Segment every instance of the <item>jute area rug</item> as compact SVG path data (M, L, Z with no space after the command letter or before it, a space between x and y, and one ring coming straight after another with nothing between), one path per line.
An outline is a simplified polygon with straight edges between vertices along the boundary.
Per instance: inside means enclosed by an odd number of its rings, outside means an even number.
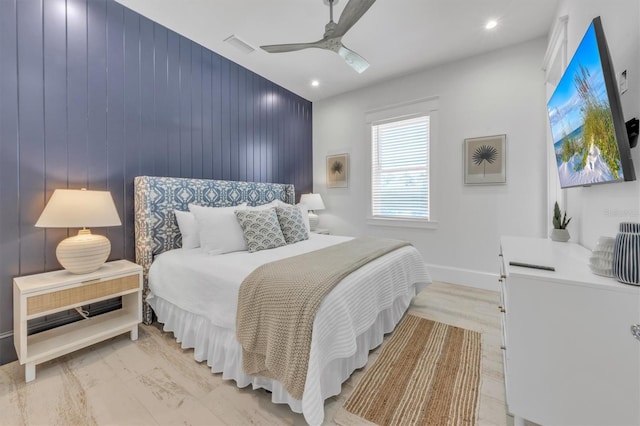
M475 425L477 416L481 370L481 337L480 333L440 323L408 314L401 321L391 337L384 345L379 356L366 372L342 408L337 413L334 419L337 423L345 426L369 424L386 425Z

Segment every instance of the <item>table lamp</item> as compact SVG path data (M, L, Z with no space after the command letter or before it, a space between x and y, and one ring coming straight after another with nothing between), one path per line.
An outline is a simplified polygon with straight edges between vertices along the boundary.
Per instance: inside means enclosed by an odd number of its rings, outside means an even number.
M35 225L36 227L51 228L81 228L75 236L69 237L60 242L56 249L56 255L60 264L71 273L80 274L90 273L100 268L105 262L110 254L111 246L110 242L105 236L93 234L87 227L99 227L120 226L121 222L109 191L97 191L82 189L56 189L44 209Z
M319 223L319 219L317 215L311 211L326 209L320 194L308 193L310 194L304 194L301 196L300 203L305 205L309 211L308 215L309 219L310 230L315 231Z

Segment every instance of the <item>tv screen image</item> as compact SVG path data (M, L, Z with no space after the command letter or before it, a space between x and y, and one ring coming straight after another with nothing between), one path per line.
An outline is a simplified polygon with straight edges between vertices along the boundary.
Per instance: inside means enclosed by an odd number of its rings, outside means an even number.
M561 187L569 187L621 181L635 179L628 139L614 72L599 16L593 20L565 71L547 105Z

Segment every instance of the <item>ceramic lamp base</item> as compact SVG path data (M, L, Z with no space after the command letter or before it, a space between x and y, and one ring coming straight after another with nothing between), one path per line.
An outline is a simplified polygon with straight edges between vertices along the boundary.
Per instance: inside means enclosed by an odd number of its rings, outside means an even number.
M111 247L110 242L107 238L101 235L92 234L88 228L78 231L78 235L67 238L60 242L56 249L56 255L58 260L63 267L70 272L76 274L83 274L92 272L100 268L105 262L109 256Z
M310 227L310 231L312 231L316 230L319 224L319 219L318 215L314 214L313 212L309 211L308 214L309 223Z

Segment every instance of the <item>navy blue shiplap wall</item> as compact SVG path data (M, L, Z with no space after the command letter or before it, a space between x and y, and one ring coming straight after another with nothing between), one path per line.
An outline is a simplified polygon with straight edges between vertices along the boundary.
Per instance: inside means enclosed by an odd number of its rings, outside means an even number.
M122 227L93 230L106 233L112 244L111 259L134 259L133 218L133 178L138 175L150 175L293 183L298 194L312 190L311 103L296 95L111 0L0 0L0 337L7 337L12 328L12 277L61 268L55 258L55 247L67 234L67 230L41 229L33 226L55 188L110 189L123 223ZM0 364L14 358L11 339L5 338L0 349Z

